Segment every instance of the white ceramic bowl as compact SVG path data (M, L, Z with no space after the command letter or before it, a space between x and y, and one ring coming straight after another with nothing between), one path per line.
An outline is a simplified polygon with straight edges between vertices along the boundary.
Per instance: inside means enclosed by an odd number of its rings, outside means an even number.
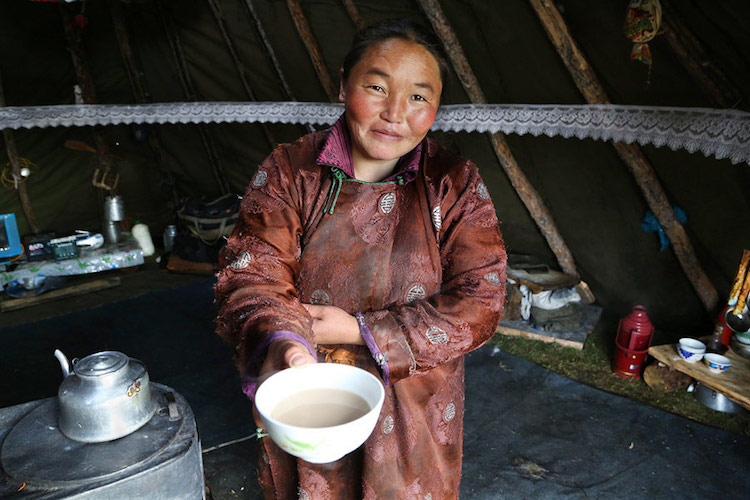
M731 365L731 361L728 357L714 353L709 353L704 355L704 362L710 371L717 373L721 373L729 369Z
M255 404L266 431L277 445L290 454L312 463L327 463L335 461L358 448L372 433L383 405L385 394L382 383L378 378L366 371L352 366L332 363L315 363L283 370L273 375L261 384L255 395ZM357 419L343 424L329 427L301 427L283 423L271 416L275 407L288 396L311 389L338 389L352 392L365 400L370 408L369 412Z
M677 350L681 358L690 363L698 361L702 359L706 350L705 344L695 339L689 338L681 338L677 347Z

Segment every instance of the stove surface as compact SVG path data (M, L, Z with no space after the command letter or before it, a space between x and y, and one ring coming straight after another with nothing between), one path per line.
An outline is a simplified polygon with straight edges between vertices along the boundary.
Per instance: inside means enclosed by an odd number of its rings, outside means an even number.
M171 422L168 412L159 411L141 428L126 436L112 441L99 443L84 443L72 440L61 433L57 425L59 411L58 398L52 398L37 407L15 424L4 441L1 454L3 470L18 481L52 487L80 484L96 481L137 466L160 452L174 439L184 422L182 418ZM166 408L167 404L163 390L155 392L159 407Z
M203 464L196 426L193 414L183 397L167 386L151 384L159 408L149 422L135 432L116 440L103 443L83 443L71 440L63 435L57 427L59 407L57 398L50 398L0 410L0 431L2 476L0 480L0 497L13 494L15 498L115 499L150 498L200 499L204 497Z

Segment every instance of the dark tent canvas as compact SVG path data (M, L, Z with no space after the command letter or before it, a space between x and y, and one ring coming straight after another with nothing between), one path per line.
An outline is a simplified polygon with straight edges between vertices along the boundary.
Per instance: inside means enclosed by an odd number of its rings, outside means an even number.
M750 71L750 4L743 0L660 0L660 14L646 46L636 44L645 27L632 18L634 1L535 0L6 0L0 2L0 181L0 214L15 214L20 235L102 230L104 197L111 192L121 195L129 222L146 222L158 248L165 228L174 222L185 201L242 194L273 146L328 127L342 109L336 105L341 63L360 25L388 18L407 17L433 30L444 44L452 68L442 101L444 121L429 136L477 165L494 204L509 253L531 257L580 281L612 325L641 303L655 326L673 337L708 335L727 300L744 250L750 248L750 116L748 112ZM96 327L116 349L168 352L172 346L142 330L139 349L120 342L132 327L124 317L111 325L108 318L127 307L174 309L187 336L209 358L207 369L192 355L154 370L155 377L181 390L201 386L191 401L213 449L253 432L245 397L237 390L226 408L218 409L211 390L236 390L236 376L212 331L215 312L199 310L211 297L211 282L194 283L182 275L180 292L151 295L89 315L69 315L62 331L70 344L83 349ZM476 400L472 431L505 423L488 409L500 398L490 388L498 358L509 393L523 392L505 363L545 390L515 414L532 413L534 405L564 408L561 386L606 412L613 401L562 381L504 352L499 359L489 347L471 355L473 373L485 383L482 401ZM730 450L723 459L739 469L744 441L690 424L688 432ZM630 413L623 403L617 422L660 421L659 434L668 436L673 424L644 406ZM666 481L651 480L648 486L662 493L705 466L686 459ZM618 458L589 491L614 496L621 492L604 477L628 466L628 454ZM497 485L477 469L461 492L481 491L492 499ZM546 413L528 426L517 417L518 436L544 436ZM9 331L8 353L24 352L25 330L16 323ZM48 348L47 331L61 326L47 319L29 338ZM212 386L194 383L210 367L222 381ZM466 461L474 466L486 459L475 441ZM594 431L620 446L607 424L598 421ZM741 491L746 481L737 469L730 494ZM20 359L6 365L6 375L28 368ZM27 394L19 385L8 401L19 404ZM42 398L56 382L45 368L51 382L31 395ZM560 420L573 421L580 414L560 411ZM602 454L601 443L590 437L590 450ZM680 436L678 449L690 449L690 439ZM511 457L518 474L527 462ZM563 443L556 451L575 449L576 443ZM144 278L139 281L139 293L150 289ZM637 434L645 442L653 425ZM641 458L658 455L655 444ZM49 355L31 354L29 364ZM502 446L516 446L508 433ZM540 494L531 482L528 495ZM553 494L568 492L563 484Z
M65 5L19 0L3 2L1 63L4 97L7 107L73 104L78 80L69 45L73 37L84 55L95 102L102 104L201 101L278 101L325 102L330 100L285 1L75 2ZM523 174L545 204L574 259L576 269L606 311L624 315L636 302L646 305L654 321L679 328L708 329L711 317L671 247L661 252L658 238L640 227L649 207L631 172L610 143L585 139L509 134L506 141ZM257 123L217 123L213 124L118 125L101 127L98 133L111 156L112 167L119 175L119 190L132 217L146 222L156 236L173 217L175 201L181 197L243 192L256 167L275 143L291 141L307 130L305 126ZM507 104L586 104L530 2L440 2L487 102ZM748 247L748 166L667 147L644 146L642 150L669 202L686 212L685 230L696 260L723 301L744 248ZM668 32L659 34L649 43L653 60L650 66L629 60L632 43L622 32L627 1L596 3L570 1L558 4L567 27L613 104L673 107L720 107L669 42ZM92 127L57 127L13 130L17 154L36 165L25 187L39 231L99 230L102 192L91 184L98 154L64 147L72 141L96 147ZM719 90L725 107L742 109L747 101L742 83L748 79L746 9L743 2L664 2L663 29L702 49L690 55L725 78ZM472 132L434 132L436 139L477 163L492 195L510 252L535 255L557 267L555 256L499 163L487 134ZM356 29L343 1L301 2L302 14L319 49L318 60L335 92L339 65ZM365 21L405 16L430 25L418 2L361 1L354 6ZM17 213L22 234L32 232L14 188L0 191L3 211ZM470 98L454 73L444 104L470 103Z

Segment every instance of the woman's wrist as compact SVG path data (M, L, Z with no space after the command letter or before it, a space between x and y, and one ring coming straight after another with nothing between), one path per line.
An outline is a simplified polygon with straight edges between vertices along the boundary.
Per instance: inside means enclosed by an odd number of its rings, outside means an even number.
M316 341L320 344L348 344L363 345L364 342L361 336L358 322L354 316L348 314L341 318L338 324L331 328L326 328L319 332L316 332Z

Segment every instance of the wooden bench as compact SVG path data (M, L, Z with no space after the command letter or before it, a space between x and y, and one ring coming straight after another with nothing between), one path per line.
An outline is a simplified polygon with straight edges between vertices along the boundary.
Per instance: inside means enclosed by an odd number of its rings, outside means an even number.
M667 344L650 347L649 354L668 367L686 374L708 387L736 402L750 410L750 360L738 354L730 347L724 355L731 359L732 363L731 367L724 373L715 373L710 371L703 361L689 363L683 360L679 355L676 348L676 344Z

